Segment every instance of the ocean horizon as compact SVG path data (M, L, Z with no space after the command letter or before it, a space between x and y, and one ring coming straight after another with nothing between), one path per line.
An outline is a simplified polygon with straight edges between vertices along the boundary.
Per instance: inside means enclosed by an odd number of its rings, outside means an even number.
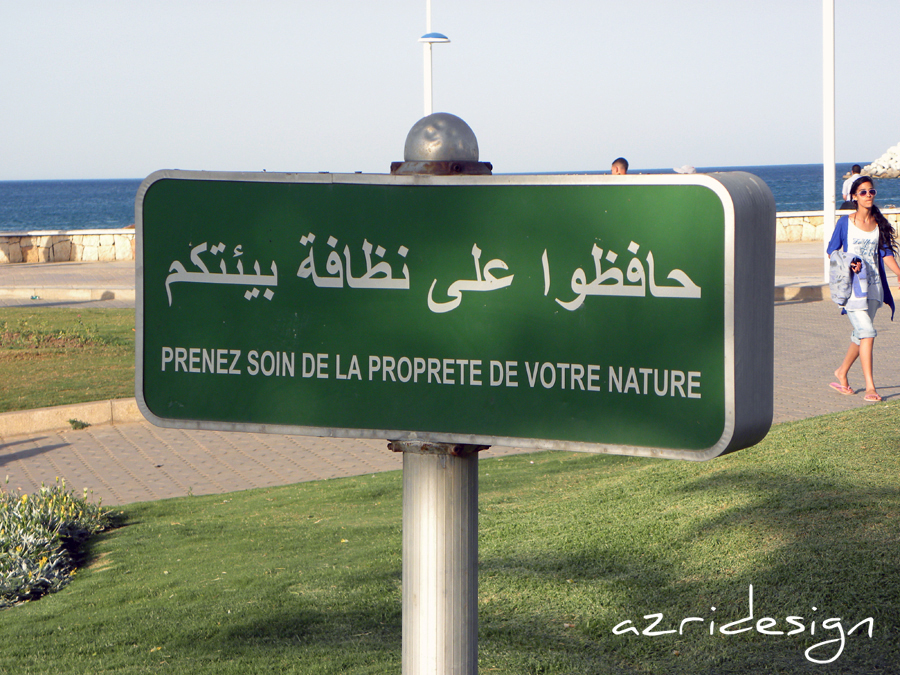
M0 232L55 230L117 229L133 226L135 196L143 179L82 179L78 180L20 181L0 181ZM777 212L821 211L823 207L822 164L778 165L717 167L696 167L697 173L729 171L745 171L759 176L771 189L775 198ZM900 179L877 180L878 195L876 202L880 207L900 206ZM844 174L849 172L852 163L836 164L836 202L839 207L842 200L840 192ZM637 169L630 170L629 174L672 174L674 169ZM603 174L609 171L582 170L563 172L547 172L554 174Z

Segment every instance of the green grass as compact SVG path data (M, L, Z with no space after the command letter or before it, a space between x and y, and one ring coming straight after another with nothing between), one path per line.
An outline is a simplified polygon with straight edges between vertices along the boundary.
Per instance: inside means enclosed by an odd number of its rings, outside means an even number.
M900 668L900 490L900 406L891 403L775 427L761 445L704 464L560 453L515 456L480 463L479 672L505 675L645 673L706 675L736 673L897 673ZM401 474L394 472L237 493L130 505L122 509L123 526L94 539L88 564L63 591L0 613L0 673L398 673L401 666ZM709 619L718 626L747 616L748 586L753 584L755 617L774 617L785 631L787 616L803 617L804 633L790 636L708 634ZM875 633L848 635L842 655L830 665L815 665L803 657L807 647L839 635L821 623L839 616L845 629L872 616ZM657 629L676 628L683 617L704 617L680 636L612 635L613 626L630 619L642 630L653 612L666 616ZM838 651L833 643L813 655L824 660Z
M0 412L29 409L134 396L134 309L0 308Z

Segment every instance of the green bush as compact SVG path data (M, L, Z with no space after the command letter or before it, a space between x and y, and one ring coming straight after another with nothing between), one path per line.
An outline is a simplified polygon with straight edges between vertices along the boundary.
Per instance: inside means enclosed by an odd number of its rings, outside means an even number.
M0 609L40 597L47 593L54 592L65 586L75 572L75 559L86 539L109 526L109 515L99 504L89 503L87 489L81 498L66 488L65 481L58 480L53 487L42 486L39 493L15 495L0 489Z

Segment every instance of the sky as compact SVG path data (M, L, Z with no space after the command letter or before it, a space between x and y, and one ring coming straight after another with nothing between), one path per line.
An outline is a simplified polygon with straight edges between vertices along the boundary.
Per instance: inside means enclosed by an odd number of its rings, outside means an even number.
M426 0L107 0L0 0L0 180L103 178L142 178L159 169L388 173L391 161L401 161L407 132L423 114L423 48L417 39L426 32ZM634 169L813 163L822 162L822 0L559 0L432 0L432 28L452 40L433 49L434 111L455 113L469 124L478 139L481 160L493 163L495 173L608 170L614 158L625 155ZM835 0L836 161L870 163L900 141L900 64L892 46L900 25L900 2Z

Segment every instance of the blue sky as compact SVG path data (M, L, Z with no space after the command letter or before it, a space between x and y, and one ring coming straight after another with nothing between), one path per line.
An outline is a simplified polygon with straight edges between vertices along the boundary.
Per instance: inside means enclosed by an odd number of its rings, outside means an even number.
M158 169L387 172L391 161L401 160L406 133L422 115L422 48L416 39L425 32L425 0L276 0L30 1L0 0L0 180L75 178L141 178ZM434 108L465 118L478 137L482 160L493 162L496 172L608 170L612 159L624 154L635 169L821 162L822 158L822 0L700 0L563 0L557 3L499 0L433 0L433 29L451 37L452 43L434 47ZM868 163L900 141L900 64L891 45L900 26L900 1L836 2L837 161Z

